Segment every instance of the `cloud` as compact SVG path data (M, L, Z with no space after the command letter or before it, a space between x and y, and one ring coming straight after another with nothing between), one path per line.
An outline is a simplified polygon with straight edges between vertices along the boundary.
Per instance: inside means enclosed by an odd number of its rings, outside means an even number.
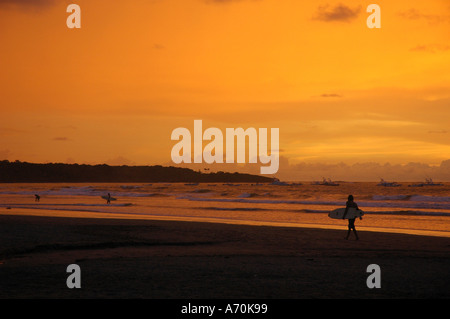
M413 8L412 9L398 13L399 16L405 19L412 20L424 20L430 24L438 24L447 22L448 24L450 21L450 15L442 15L430 14L422 13L417 10Z
M450 50L450 46L449 45L435 44L429 44L427 45L418 45L415 47L410 49L410 51L415 52L422 52L433 53L444 52Z
M358 17L358 16L361 11L361 6L353 9L343 4L339 4L331 8L328 4L323 6L319 6L314 19L327 22L340 21L344 22L348 22Z
M156 43L153 45L153 49L156 50L164 50L165 48L165 46L161 44Z
M326 94L321 94L320 97L327 98L341 98L342 96L342 95L334 93L328 93L330 94L324 93Z
M27 131L13 128L7 127L0 127L0 136L4 135L8 135L20 133L27 133Z
M0 9L3 8L14 8L27 9L25 8L32 9L40 9L49 7L55 4L57 2L54 0L0 0Z

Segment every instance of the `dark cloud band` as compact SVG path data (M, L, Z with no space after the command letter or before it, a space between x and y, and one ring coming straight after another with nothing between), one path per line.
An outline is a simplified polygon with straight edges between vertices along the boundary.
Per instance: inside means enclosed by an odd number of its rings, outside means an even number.
M361 6L353 9L343 4L340 4L334 7L330 7L329 5L319 6L316 15L313 19L327 22L338 21L348 22L354 19L358 16L361 11Z

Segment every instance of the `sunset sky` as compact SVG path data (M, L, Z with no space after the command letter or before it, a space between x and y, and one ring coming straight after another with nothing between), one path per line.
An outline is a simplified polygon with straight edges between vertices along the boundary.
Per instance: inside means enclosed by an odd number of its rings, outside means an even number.
M193 120L202 119L204 127L280 128L280 172L295 171L297 165L323 165L369 163L407 164L411 162L434 166L450 158L450 2L446 0L303 1L295 0L141 0L119 1L80 0L68 1L46 0L24 1L0 0L0 159L35 162L96 163L139 165L171 165L171 150L175 143L170 138L172 130L178 127L193 129ZM381 7L381 29L368 29L366 7L373 2ZM81 29L68 29L66 8L72 2L81 7ZM321 179L322 175L312 175L311 179Z

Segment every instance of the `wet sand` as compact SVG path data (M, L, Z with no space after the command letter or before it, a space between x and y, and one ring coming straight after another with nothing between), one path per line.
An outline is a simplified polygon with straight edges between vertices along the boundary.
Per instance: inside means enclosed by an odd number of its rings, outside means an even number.
M100 298L205 299L250 298L254 299L343 298L450 298L450 238L359 231L360 240L356 241L352 234L349 240L345 240L346 230L237 225L212 223L152 220L30 216L14 214L13 210L3 210L0 215L0 298ZM70 289L66 287L67 266L74 263L81 267L81 289ZM381 288L368 289L366 282L369 275L366 271L369 264L378 264L381 270Z

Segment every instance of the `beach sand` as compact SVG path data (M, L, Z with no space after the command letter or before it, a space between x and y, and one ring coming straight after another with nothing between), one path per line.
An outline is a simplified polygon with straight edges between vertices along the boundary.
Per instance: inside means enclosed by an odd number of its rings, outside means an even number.
M257 226L175 221L99 218L77 218L30 216L5 209L0 213L0 298L102 298L203 299L250 298L254 299L343 298L450 298L450 238L359 231L360 240L356 241L352 234L349 240L344 239L347 229L333 230L304 228ZM66 286L67 266L74 263L81 267L81 289L70 289ZM378 264L381 270L381 288L368 289L366 282L369 275L366 270L369 264Z

